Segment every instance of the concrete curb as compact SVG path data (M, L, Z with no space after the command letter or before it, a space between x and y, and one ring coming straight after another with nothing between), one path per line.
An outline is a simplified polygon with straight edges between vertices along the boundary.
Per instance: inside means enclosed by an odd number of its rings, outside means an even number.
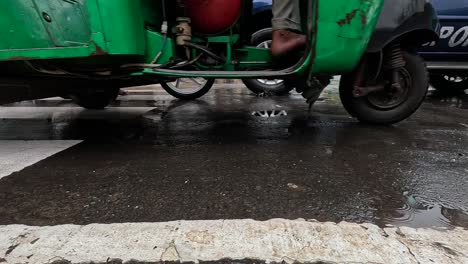
M110 263L144 263L177 262L218 262L228 263L234 260L238 263L264 262L309 263L436 263L468 263L468 230L458 229L442 231L429 229L389 228L382 229L374 225L343 223L338 224L310 222L302 220L288 220L276 219L264 222L249 220L183 221L160 223L145 223L78 226L70 225L47 227L34 227L17 225L7 226L0 226L0 262L9 263Z

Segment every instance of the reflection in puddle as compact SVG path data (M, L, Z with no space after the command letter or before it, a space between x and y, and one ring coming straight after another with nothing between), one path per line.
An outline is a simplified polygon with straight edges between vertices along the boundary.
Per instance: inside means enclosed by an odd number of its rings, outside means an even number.
M448 106L456 108L464 109L468 109L468 90L464 91L431 91L429 94L428 98L428 102L438 105Z
M284 110L264 110L260 111L255 111L250 115L264 118L271 118L287 116L288 115L286 111Z
M457 226L468 227L468 214L467 214L460 210L452 209L439 205L426 205L418 201L418 197L410 195L405 195L405 199L403 207L397 210L390 216L385 219L386 224L389 224L397 226L407 226L417 228L422 228L441 227L452 228Z

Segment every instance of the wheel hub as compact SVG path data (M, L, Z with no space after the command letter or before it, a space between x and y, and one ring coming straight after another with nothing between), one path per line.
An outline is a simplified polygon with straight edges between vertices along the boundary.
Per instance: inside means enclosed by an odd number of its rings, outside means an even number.
M203 78L180 78L173 82L168 82L167 85L173 90L181 94L187 95L195 93L203 89L207 82L207 80Z
M283 80L279 79L257 79L257 81L265 85L278 85L283 83ZM271 47L272 40L266 40L268 41L264 41L257 45L258 48L261 48L270 49Z
M408 92L411 87L412 83L412 79L410 73L404 68L397 70L399 87L396 87L390 84L386 86L384 90L377 92L372 93L367 96L369 103L378 108L387 110L397 107L406 101Z

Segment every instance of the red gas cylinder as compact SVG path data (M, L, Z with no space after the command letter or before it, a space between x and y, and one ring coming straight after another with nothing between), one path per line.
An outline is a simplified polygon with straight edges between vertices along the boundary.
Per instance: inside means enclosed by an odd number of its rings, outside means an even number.
M203 34L215 34L226 30L234 24L241 14L241 0L186 0L185 3L191 19L193 28L195 31Z

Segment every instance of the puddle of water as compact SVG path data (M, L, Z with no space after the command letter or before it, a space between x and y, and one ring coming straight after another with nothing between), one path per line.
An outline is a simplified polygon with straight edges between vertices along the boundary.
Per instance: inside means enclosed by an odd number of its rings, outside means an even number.
M428 97L428 102L429 102L436 105L454 107L452 108L468 109L468 90L464 91L466 92L447 92L431 91Z
M396 210L388 217L384 220L385 224L388 224L396 226L406 226L416 228L422 228L443 227L447 228L462 227L468 228L468 214L462 211L463 210L452 209L439 205L426 205L419 202L417 197L411 196L405 196L405 199L403 207Z

